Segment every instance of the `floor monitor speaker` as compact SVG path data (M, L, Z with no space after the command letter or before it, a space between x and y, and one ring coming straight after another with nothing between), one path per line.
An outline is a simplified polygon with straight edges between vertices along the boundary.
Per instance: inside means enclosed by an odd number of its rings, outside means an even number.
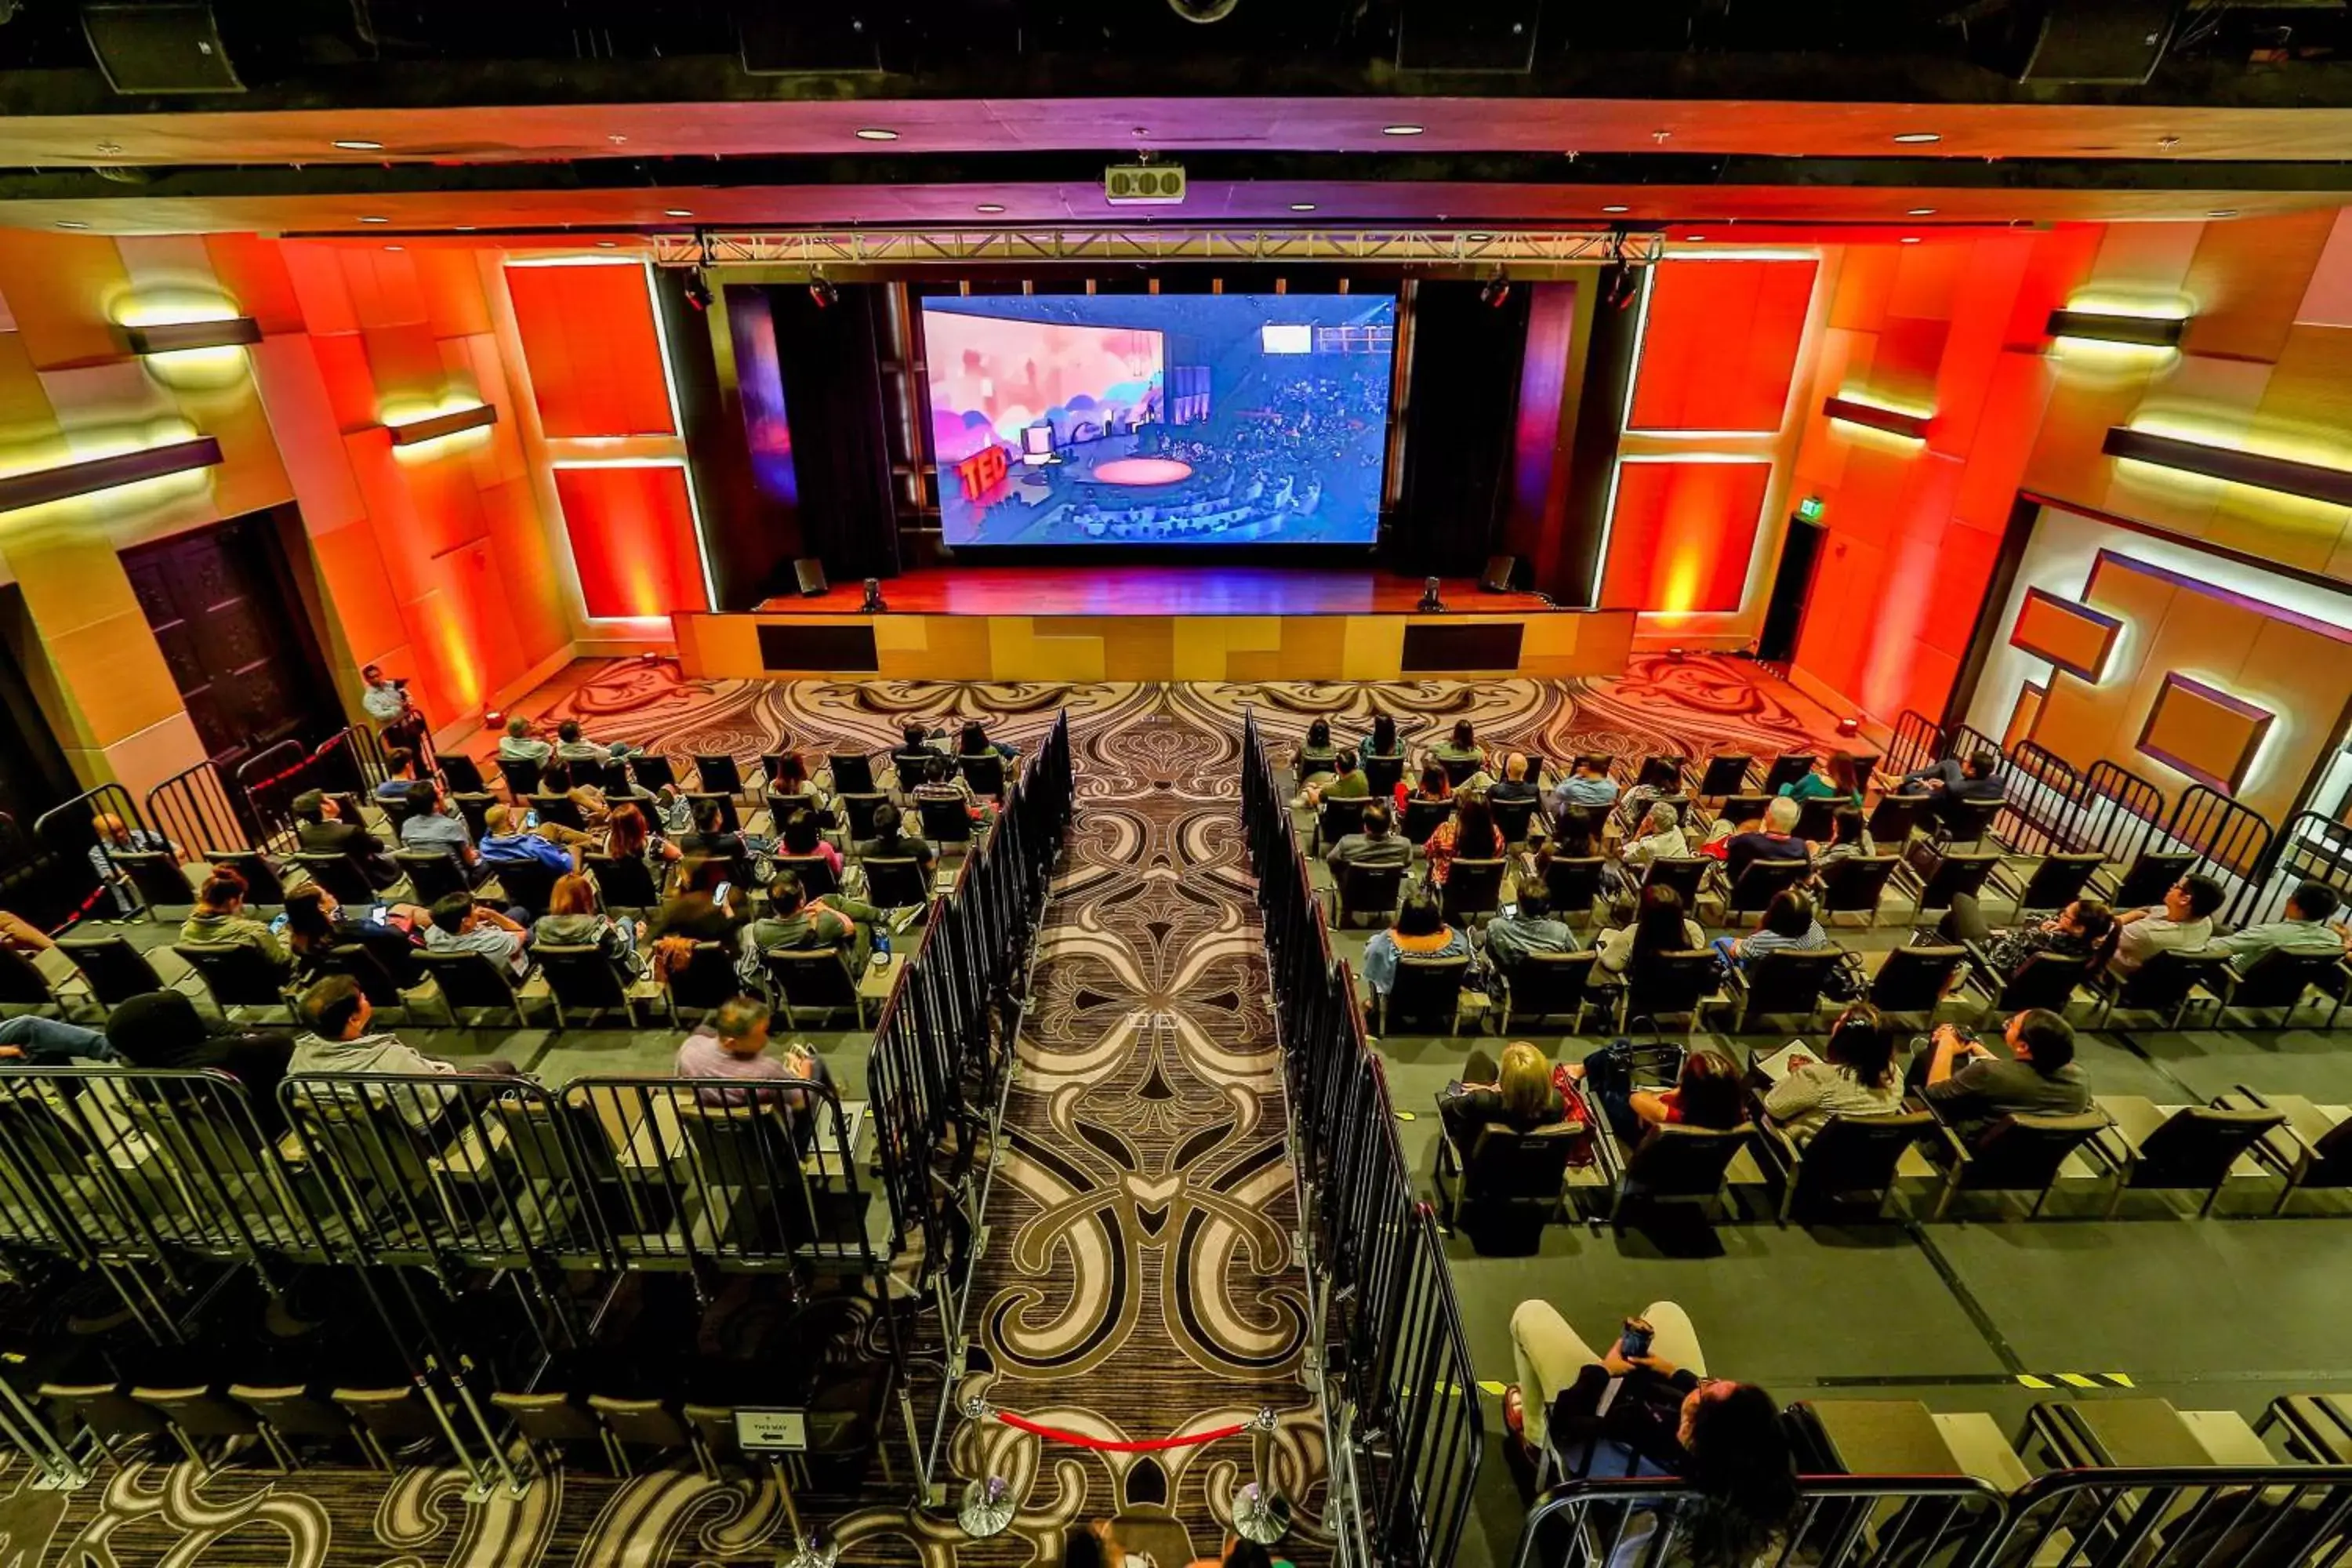
M1793 658L1819 565L1821 546L1826 531L1822 524L1792 516L1759 638L1757 658L1767 662L1786 662Z
M821 596L828 591L828 584L823 562L814 558L797 558L793 563L798 593L803 596Z
M1511 591L1517 571L1517 558L1508 553L1490 556L1479 581L1482 590L1491 593L1506 593Z

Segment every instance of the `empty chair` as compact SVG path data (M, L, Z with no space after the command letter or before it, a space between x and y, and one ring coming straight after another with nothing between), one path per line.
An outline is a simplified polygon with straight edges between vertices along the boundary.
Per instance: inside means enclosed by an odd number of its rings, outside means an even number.
M1334 879L1334 923L1344 930L1354 917L1366 914L1384 922L1396 912L1408 867L1402 863L1384 866L1350 862L1341 865Z
M541 769L540 762L528 759L499 757L496 763L509 794L516 798L526 798L538 792Z
M163 1415L171 1436L199 1471L209 1475L212 1466L203 1444L214 1438L226 1445L240 1437L261 1438L260 1426L254 1414L243 1405L205 1385L173 1388L134 1387L130 1396Z
M1456 858L1447 869L1447 879L1441 890L1444 918L1449 924L1464 925L1476 918L1491 914L1500 906L1502 884L1507 864L1501 858L1483 859Z
M1935 1135L1937 1123L1932 1114L1923 1110L1880 1116L1834 1115L1802 1144L1769 1127L1765 1134L1780 1153L1786 1173L1778 1218L1784 1225L1797 1211L1849 1210L1865 1205L1872 1215L1880 1214L1894 1188L1902 1154L1922 1138Z
M628 760L637 788L648 794L656 794L666 787L675 789L677 783L673 763L667 755L648 752L634 754Z
M495 862L494 870L499 885L509 903L520 906L535 918L547 912L555 882L562 873L547 863L532 858L514 858Z
M1899 848L1911 836L1933 801L1925 791L1892 792L1883 795L1872 809L1866 828L1874 842Z
M1732 885L1726 904L1726 917L1758 914L1767 910L1780 892L1809 880L1813 873L1810 860L1758 858L1749 860Z
M1658 953L1627 970L1623 998L1623 1019L1696 1016L1717 994L1725 972L1720 959L1711 949Z
M56 948L71 961L100 1004L110 1008L133 995L167 988L145 957L119 933L99 935L72 934L57 939Z
M958 754L956 761L962 775L975 794L1002 802L1005 792L1006 781L1005 760L993 750L976 753L968 752Z
M1309 847L1318 851L1328 847L1348 835L1361 830L1364 809L1372 802L1361 797L1326 797L1320 802L1317 811L1315 830Z
M1703 799L1720 799L1740 791L1745 784L1753 758L1744 753L1717 753L1708 758L1693 795Z
M697 752L692 759L696 771L698 795L719 794L731 797L742 795L744 788L740 769L735 758L730 754Z
M1721 1195L1731 1162L1746 1147L1753 1131L1748 1127L1717 1130L1672 1124L1653 1127L1626 1159L1612 1193L1611 1223L1621 1226L1624 1204L1630 1199L1695 1202L1706 1206L1714 1205Z
M2225 1009L2253 1011L2278 1010L2282 1028L2315 985L2320 985L2330 1002L2327 1025L2332 1029L2343 1001L2341 984L2330 988L2324 984L2332 979L2341 981L2343 958L2339 952L2305 952L2273 950L2259 956L2242 973L2232 970L2224 1002Z
M549 986L558 1028L572 1027L574 1018L619 1012L625 1016L632 1028L642 1026L637 1005L656 1000L625 978L609 956L595 946L540 942L533 947L533 955Z
M2017 917L2056 912L2083 896L2094 874L2102 867L2104 858L2100 852L2057 852L2043 856L2017 891Z
M314 881L326 889L339 903L362 909L372 905L379 895L359 863L344 853L331 852L298 852L291 858Z
M235 1007L276 1007L288 1005L285 993L288 973L271 963L257 946L241 942L208 943L182 942L173 945L173 951L202 977L209 994L225 1014Z
M920 862L913 858L890 858L868 857L860 862L866 875L868 902L881 909L903 909L927 904L930 897L929 879L925 875Z
M968 845L973 837L973 824L963 801L958 797L918 798L924 837L936 846L943 847Z
M686 964L669 969L663 987L673 1016L683 1011L698 1013L716 1008L740 993L741 988L729 948L718 942L697 942Z
M2282 1213L2297 1191L2341 1189L2352 1185L2352 1116L2340 1107L2321 1107L2302 1097L2261 1093L2241 1085L2231 1094L2216 1098L2216 1107L2275 1110L2284 1118L2283 1125L2257 1140L2247 1151L2255 1161L2282 1178L2283 1185L2273 1214Z
M0 1008L24 1009L37 1013L62 1011L62 1003L55 994L46 974L27 954L15 947L0 947Z
M1796 1016L1809 1019L1819 1011L1825 985L1847 955L1834 946L1810 950L1781 949L1769 952L1733 973L1731 982L1738 1005L1734 1032L1746 1033L1751 1016Z
M2286 1116L2273 1108L2194 1105L2165 1108L2139 1096L2100 1096L2095 1102L2114 1124L2110 1131L2087 1147L2117 1174L2106 1213L2112 1217L2126 1190L2184 1190L2204 1194L2198 1217L2209 1216L2232 1168L2263 1136L2286 1125ZM2110 1148L2110 1140L2123 1151L2119 1159Z
M592 851L583 856L583 867L595 882L601 900L608 909L650 910L661 903L661 896L647 861L639 856L618 857Z
M538 823L551 824L578 831L585 830L586 820L579 806L567 794L539 793L529 797L529 805L537 816Z
M616 1473L631 1472L630 1451L644 1447L659 1452L682 1452L695 1455L698 1465L703 1465L693 1428L664 1401L650 1399L625 1399L592 1394L588 1404L604 1424L608 1445L614 1458Z
M108 847L108 858L117 874L127 880L152 919L163 919L165 910L178 910L194 906L195 892L184 868L174 856L161 850L134 850Z
M415 954L419 968L435 982L454 1025L460 1025L465 1013L502 1014L514 1028L525 1026L521 1003L507 966L478 952L422 950Z
M1872 926L1878 925L1885 889L1901 860L1895 855L1843 856L1822 866L1818 872L1821 895L1819 912L1825 917L1841 913L1867 913Z
M1471 963L1467 956L1418 958L1408 956L1399 959L1391 989L1386 996L1375 996L1374 1029L1386 1034L1391 1023L1412 1019L1444 1019L1447 1034L1459 1032L1462 991Z
M267 1386L237 1384L230 1385L226 1393L252 1414L261 1437L272 1452L281 1469L299 1468L301 1449L358 1439L358 1427L349 1414L316 1395L302 1384Z
M1782 788L1791 787L1811 774L1818 759L1813 752L1783 752L1768 766L1758 792L1767 796L1776 795Z
M865 1004L846 959L837 951L829 948L808 950L772 949L762 954L764 966L777 991L789 1027L801 1028L804 1017L819 1018L844 1011L853 1014L861 1028L865 1024Z
M329 1397L352 1415L355 1426L354 1435L373 1468L387 1472L394 1468L392 1452L426 1440L447 1446L449 1435L415 1384L380 1388L337 1387Z
M463 753L441 754L437 760L445 787L452 793L484 793L488 786L476 760Z
M2161 904L2166 892L2196 868L2199 857L2190 850L2149 850L2140 852L2120 878L2109 903L2119 910Z
M1391 798L1396 786L1402 780L1404 759L1401 756L1387 756L1374 755L1364 759L1362 766L1370 795L1374 798Z
M835 752L828 753L827 763L831 786L835 795L879 795L870 755L864 752Z
M2005 1018L2022 1009L2044 1008L2062 1015L2086 977L2091 961L2089 955L2060 953L2047 950L2032 953L2013 973L2001 983L1988 1009L1989 1016Z
M1410 799L1406 802L1400 831L1407 841L1417 847L1425 845L1428 839L1454 811L1452 800L1434 801Z
M1947 843L1982 845L1991 839L1994 823L2007 807L2005 800L1996 799L1955 799L1943 803L1941 814L1941 837Z
M1718 864L1712 858L1697 856L1672 857L1660 856L1651 861L1644 873L1642 885L1643 890L1654 886L1671 887L1682 897L1685 910L1695 905L1699 887L1709 871Z
M832 860L821 854L800 856L779 853L771 858L771 862L777 871L792 871L798 877L806 894L813 898L837 892L840 886Z
M495 795L482 792L453 792L448 796L449 804L457 810L466 826L469 839L478 845L488 833L487 816L488 809L497 803Z
M568 1392L520 1393L496 1391L490 1396L493 1406L509 1417L535 1460L551 1468L560 1468L573 1446L593 1446L603 1453L615 1477L627 1474L625 1457L613 1447L609 1436L594 1412Z
M233 870L246 881L247 906L276 906L284 904L285 886L276 859L257 850L213 848L205 851L205 858L217 868Z
M1570 925L1589 924L1601 887L1605 859L1601 856L1553 858L1545 866L1546 892L1550 906L1559 919Z
M1947 1177L1932 1217L1942 1219L1959 1191L1994 1191L2034 1194L2029 1215L2037 1217L2070 1155L2108 1126L2105 1113L2094 1110L2070 1116L2011 1115L1990 1123L1968 1143L1945 1128L1942 1139L1921 1144L1943 1167Z
M1478 757L1454 757L1437 759L1452 786L1457 788L1482 770L1485 764L1483 759Z
M1908 946L1891 950L1870 983L1869 1001L1892 1021L1916 1019L1922 1028L1931 1022L1940 1002L1951 990L1969 959L1967 948L1958 945Z
M1490 808L1496 826L1507 845L1518 845L1527 842L1530 825L1540 805L1540 801L1533 796L1524 800L1490 800Z
M417 902L428 905L450 894L472 892L472 885L464 868L454 854L443 849L413 850L404 849L394 852L393 859L407 878Z
M165 1415L133 1398L119 1382L89 1384L43 1383L37 1394L50 1406L58 1436L69 1444L78 1433L87 1433L103 1454L119 1464L151 1440L171 1433Z
M1996 851L1978 852L1950 852L1933 857L1930 869L1923 881L1915 910L1915 923L1931 911L1948 910L1955 894L1979 894L1987 879L2000 864L2000 857Z
M1585 1007L1598 1000L1590 994L1598 952L1590 950L1567 953L1528 952L1506 972L1501 1031L1508 1037L1515 1024L1535 1024L1550 1017L1568 1018L1567 1033L1578 1031Z
M2167 949L2153 953L2127 977L2118 977L2110 971L2093 982L2101 1000L2096 1026L2104 1029L2115 1010L2165 1014L2167 1029L2179 1029L2189 1008L2200 998L2211 1003L2217 1013L2235 975L2226 953Z
M1449 1130L1441 1134L1433 1174L1439 1206L1451 1226L1459 1226L1465 1209L1474 1201L1481 1205L1511 1205L1536 1208L1547 1218L1561 1211L1568 1168L1591 1144L1591 1129L1572 1120L1522 1132L1500 1122L1479 1126L1468 1149L1458 1148Z
M842 816L846 837L852 845L876 837L875 814L879 806L887 803L887 795L877 793L845 794L835 796L835 803Z

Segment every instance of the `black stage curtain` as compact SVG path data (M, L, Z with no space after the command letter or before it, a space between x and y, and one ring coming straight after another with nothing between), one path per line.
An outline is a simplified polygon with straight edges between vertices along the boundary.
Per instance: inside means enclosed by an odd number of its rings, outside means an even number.
M841 284L832 307L819 310L804 287L781 285L769 288L798 489L800 524L804 550L822 560L832 581L894 576L899 568L896 514L891 488L891 463L876 331L879 285Z
M1394 568L1417 575L1473 575L1499 542L1510 504L1517 407L1528 333L1531 289L1517 286L1498 308L1483 303L1478 280L1426 280L1420 283L1413 309L1412 352L1403 457L1403 482L1388 554Z

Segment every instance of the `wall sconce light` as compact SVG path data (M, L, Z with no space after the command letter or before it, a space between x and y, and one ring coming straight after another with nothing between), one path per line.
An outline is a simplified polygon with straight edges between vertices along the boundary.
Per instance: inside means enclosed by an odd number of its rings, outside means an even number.
M1832 396L1824 401L1822 411L1828 418L1857 425L1909 439L1925 440L1933 416L1910 413L1839 396Z
M397 424L387 424L394 446L414 446L466 431L493 425L497 417L495 405L484 403Z
M0 477L0 512L6 512L220 464L224 460L218 441L212 437L198 437L122 453Z
M261 342L262 332L256 319L239 316L229 318L127 326L121 329L131 353L142 356L253 344Z
M2352 505L2352 471L2231 447L2217 446L2113 426L2108 431L2101 449L2106 456L2141 462L2339 505Z
M2126 314L2061 308L2051 310L2045 329L2053 336L2155 348L2177 348L2182 341L2188 318Z

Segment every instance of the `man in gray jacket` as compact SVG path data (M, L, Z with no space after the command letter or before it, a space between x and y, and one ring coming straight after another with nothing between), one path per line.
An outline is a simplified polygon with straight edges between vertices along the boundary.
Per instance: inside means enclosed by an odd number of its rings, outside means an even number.
M1409 865L1412 858L1412 847L1395 833L1393 814L1388 805L1375 801L1364 806L1360 830L1340 837L1326 853L1326 860L1336 878L1350 866L1381 867Z

